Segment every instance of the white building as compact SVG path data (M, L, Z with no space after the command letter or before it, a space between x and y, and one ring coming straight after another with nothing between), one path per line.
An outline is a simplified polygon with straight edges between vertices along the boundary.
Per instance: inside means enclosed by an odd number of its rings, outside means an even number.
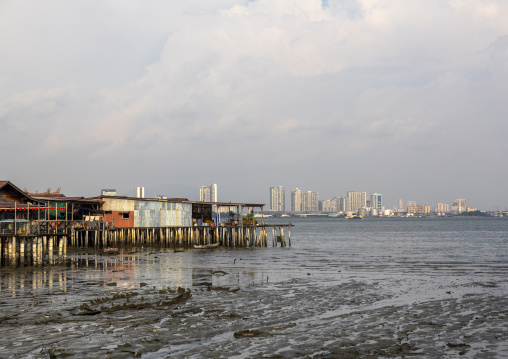
M467 210L467 201L464 199L456 199L452 204L452 212L461 214L460 213L468 211Z
M205 202L217 202L217 184L213 184L209 186L202 186L200 189L200 201Z
M283 186L279 186L277 187L270 187L270 207L271 211L285 211L285 191Z
M325 212L337 212L336 202L335 199L331 199L333 200L323 200L322 203L322 211Z
M299 212L302 211L302 202L301 191L297 188L293 190L291 190L291 211L295 212Z
M357 213L359 208L365 208L366 206L366 192L362 192L348 191L347 194L347 211L350 212Z
M311 212L315 212L319 211L319 196L318 192L308 191L302 193L302 211Z
M145 198L145 194L144 187L135 187L135 192L134 197L137 198Z
M377 193L373 193L375 194L371 194L371 206L372 208L377 210L378 213L381 213L382 209L382 195Z

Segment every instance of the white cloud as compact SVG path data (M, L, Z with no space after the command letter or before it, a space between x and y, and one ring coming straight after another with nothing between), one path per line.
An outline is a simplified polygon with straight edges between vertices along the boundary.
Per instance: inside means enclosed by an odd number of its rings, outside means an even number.
M238 155L254 150L259 157L254 164L273 173L281 161L293 167L310 162L315 166L350 160L368 168L369 154L381 149L390 156L404 148L410 159L418 160L424 170L439 171L430 162L446 150L458 156L473 152L474 144L498 152L506 149L497 136L505 129L507 69L508 4L503 1L433 1L329 0L324 8L321 0L196 1L59 1L48 4L27 0L1 2L0 7L0 67L5 70L0 75L0 149L24 139L37 161L63 154L76 156L80 165L92 168L105 159L121 167L133 162L148 167L171 159L172 167L186 173L188 163L213 154L233 152ZM203 171L223 177L212 161L204 161ZM127 181L114 173L106 166L103 171L119 181ZM11 160L3 167L16 171L16 161ZM286 171L305 180L305 173ZM262 174L243 179L260 181ZM356 175L362 177L369 171L360 169ZM457 132L463 141L451 140ZM390 176L389 171L378 176Z

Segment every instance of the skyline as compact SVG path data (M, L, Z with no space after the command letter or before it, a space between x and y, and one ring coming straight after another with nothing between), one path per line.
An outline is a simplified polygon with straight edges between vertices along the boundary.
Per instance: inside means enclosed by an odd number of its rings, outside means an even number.
M161 1L65 1L5 0L0 3L0 149L4 155L0 163L0 178L32 191L61 187L65 195L97 196L102 188L116 188L119 194L131 195L135 186L144 186L147 196L165 195L199 200L197 189L207 183L218 183L220 200L270 204L265 190L274 184L315 190L325 199L356 190L381 193L386 206L394 206L399 198L432 204L466 198L472 207L486 210L507 209L508 144L504 137L508 129L508 64L508 3L504 1L447 1L315 0L232 0L173 2Z

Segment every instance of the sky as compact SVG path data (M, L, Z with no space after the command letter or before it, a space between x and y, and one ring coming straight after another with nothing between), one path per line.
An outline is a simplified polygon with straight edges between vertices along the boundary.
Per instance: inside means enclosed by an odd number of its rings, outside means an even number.
M102 188L115 188L120 195L133 196L135 186L144 186L147 196L163 195L199 200L199 187L217 182L219 201L269 203L269 186L285 186L288 207L290 189L318 191L321 200L346 195L347 191L381 192L385 207L393 208L400 198L431 206L464 197L471 207L487 210L508 208L508 145L508 2L504 0L191 0L120 0L0 0L0 178L32 192L59 188L68 196L98 196Z

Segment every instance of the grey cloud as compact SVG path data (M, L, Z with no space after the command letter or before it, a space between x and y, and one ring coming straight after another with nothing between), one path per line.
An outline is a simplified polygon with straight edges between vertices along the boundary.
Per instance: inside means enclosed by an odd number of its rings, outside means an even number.
M338 195L353 188L380 192L393 203L403 194L426 202L451 201L456 194L486 207L498 200L499 178L506 178L506 140L507 46L505 19L507 4L493 0L494 8L463 2L461 8L448 2L396 1L382 7L368 1L328 1L324 6L320 0L232 1L205 2L196 0L182 3L152 2L147 6L134 2L98 2L60 3L49 9L32 2L5 2L10 18L0 15L0 66L9 70L0 74L0 148L4 151L22 139L26 145L1 164L4 178L20 181L20 187L49 186L55 181L73 194L94 194L105 184L129 193L135 184L158 190L218 183L222 199L266 202L268 186L279 184L321 191L323 198ZM17 165L22 161L40 173L39 179L28 179L30 170ZM65 161L66 168L55 165L56 157Z

